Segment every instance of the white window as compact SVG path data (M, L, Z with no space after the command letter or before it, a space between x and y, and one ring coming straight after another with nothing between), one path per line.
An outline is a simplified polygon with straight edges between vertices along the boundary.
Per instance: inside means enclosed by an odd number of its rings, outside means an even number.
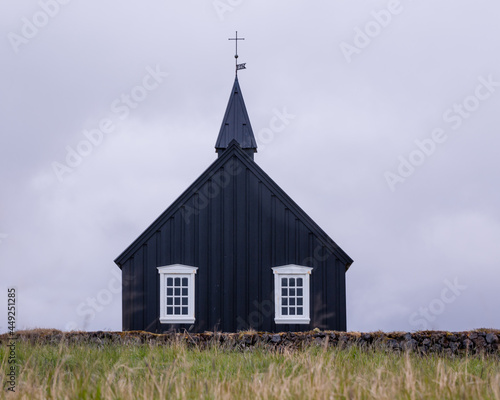
M195 309L195 275L198 268L176 264L175 265L163 266L157 268L160 275L160 323L194 323L195 319L194 311Z
M272 268L274 272L275 280L275 324L306 324L310 323L310 304L309 300L310 294L309 289L310 275L313 268L297 265L286 265Z

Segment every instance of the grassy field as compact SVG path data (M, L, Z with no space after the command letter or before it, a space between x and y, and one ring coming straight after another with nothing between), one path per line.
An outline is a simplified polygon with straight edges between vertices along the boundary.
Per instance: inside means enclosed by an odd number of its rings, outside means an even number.
M343 350L313 346L301 351L270 351L259 347L244 351L231 350L215 345L203 350L182 345L127 345L113 344L102 346L94 344L36 345L21 341L17 343L16 355L19 371L15 393L2 391L1 398L16 399L203 399L493 399L500 400L500 366L499 355L469 357L401 354L379 350L362 350L356 346ZM8 369L7 355L8 349L4 344L0 349L0 384L3 389L7 384L5 373Z

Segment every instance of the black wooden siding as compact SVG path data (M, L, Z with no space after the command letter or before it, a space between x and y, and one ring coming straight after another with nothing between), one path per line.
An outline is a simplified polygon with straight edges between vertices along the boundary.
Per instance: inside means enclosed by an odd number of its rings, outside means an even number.
M146 330L154 332L185 328L197 332L212 330L232 332L251 328L264 331L305 330L314 328L346 330L345 273L352 260L234 143L217 161L116 260L123 272L123 330ZM274 279L272 267L288 264L304 265L314 268L311 275L311 323L307 325L274 325ZM159 277L157 266L180 264L199 267L195 279L195 326L159 324ZM237 171L224 185L220 174L233 170L231 162ZM210 193L210 199L206 201L206 193Z

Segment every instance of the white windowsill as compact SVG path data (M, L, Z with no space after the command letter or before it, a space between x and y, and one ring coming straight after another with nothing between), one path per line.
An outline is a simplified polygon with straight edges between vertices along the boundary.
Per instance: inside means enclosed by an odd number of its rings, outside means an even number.
M170 318L162 318L161 316L160 321L160 323L179 324L184 324L193 323L195 322L195 318L180 318L176 319Z
M289 318L275 318L275 323L278 324L308 324L310 323L310 319L308 318L293 318L295 319Z

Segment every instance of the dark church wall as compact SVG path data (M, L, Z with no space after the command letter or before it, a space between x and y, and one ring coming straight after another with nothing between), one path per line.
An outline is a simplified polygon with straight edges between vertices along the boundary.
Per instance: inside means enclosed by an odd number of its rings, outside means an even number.
M202 186L190 196L189 200L145 238L143 244L122 264L123 280L123 330L141 329L159 333L171 329L190 329L190 325L168 325L159 323L159 281L158 266L181 264L198 267L195 279L195 322L192 331L216 330L230 332L250 329L272 331L300 331L314 328L346 330L345 277L346 264L332 253L323 238L317 236L293 207L287 207L284 198L271 192L269 185L261 179L237 157L232 157ZM311 323L307 325L274 325L274 279L272 267L288 264L304 265L314 268L311 275Z

